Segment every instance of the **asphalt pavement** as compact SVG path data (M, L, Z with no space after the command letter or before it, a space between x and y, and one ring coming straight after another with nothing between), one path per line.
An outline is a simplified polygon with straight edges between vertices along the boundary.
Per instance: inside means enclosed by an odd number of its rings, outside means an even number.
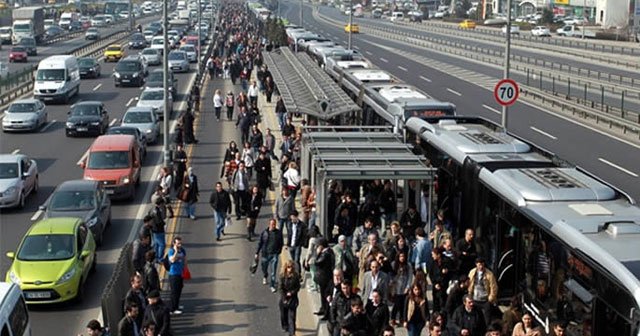
M0 252L15 250L26 231L37 217L39 205L43 203L56 186L67 180L82 178L82 170L76 165L93 141L93 137L69 138L64 135L64 128L69 105L46 105L50 122L34 133L1 133L0 149L2 153L20 152L36 159L40 174L40 189L38 193L28 198L26 207L21 210L3 210L0 216ZM143 164L141 185L134 200L125 202L114 202L112 210L112 226L105 231L104 245L98 249L98 261L97 272L89 278L85 292L86 296L82 302L42 307L32 307L31 321L34 335L43 335L55 330L57 335L74 335L85 331L83 327L88 320L99 317L100 311L100 298L104 287L111 274L122 247L129 238L130 233L143 215L147 203L156 177L163 158L161 145L148 147L148 154ZM141 89L136 87L115 88L111 74L116 63L102 63L102 76L97 79L82 80L79 96L69 104L81 101L96 100L104 102L112 125L117 125L121 120L128 107L136 105L134 98L139 96ZM178 97L174 106L174 117L184 105L188 85L195 77L194 69L188 73L175 74L178 81ZM10 265L10 259L0 257L0 274L4 275Z
M509 131L585 169L624 191L636 199L640 199L640 188L638 184L639 151L640 147L637 142L631 142L586 125L582 125L578 121L531 104L519 102L509 109ZM500 123L501 115L501 108L494 100L492 91L471 83L463 76L405 57L400 54L389 51L389 46L410 50L406 45L399 46L392 41L372 37L365 34L353 35L353 45L377 66L395 75L402 80L423 90L435 98L456 104L458 113L462 115L477 115ZM306 27L332 39L337 42L346 45L347 36L343 29L325 23L314 18L310 7L306 6L303 13ZM478 65L462 61L452 57L448 58L444 57L438 59L469 71L482 73L487 70ZM283 15L294 23L299 23L298 4L294 2L289 2L281 7ZM424 50L413 50L423 55L434 58L438 56Z

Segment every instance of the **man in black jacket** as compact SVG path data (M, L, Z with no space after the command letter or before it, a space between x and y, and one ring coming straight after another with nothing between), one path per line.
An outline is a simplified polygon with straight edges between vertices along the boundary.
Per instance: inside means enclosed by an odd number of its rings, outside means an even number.
M149 213L152 218L152 222L151 229L153 240L153 245L155 249L157 258L160 259L164 257L164 251L166 243L165 230L165 222L162 214L163 198L158 198L154 207Z
M365 309L366 314L369 321L370 328L370 335L381 335L385 327L389 326L389 308L386 303L384 303L381 296L381 292L376 289L372 290L372 300L369 301L366 306Z
M474 302L471 295L468 294L463 297L463 305L459 307L454 311L453 315L449 321L448 326L451 333L455 335L476 336L480 336L484 335L486 328L484 316L482 312L478 308L474 306Z
M260 237L258 246L255 255L256 260L260 256L260 252L262 252L262 260L263 284L266 285L268 276L268 269L271 268L270 287L271 291L275 293L276 291L276 278L278 270L278 260L284 245L283 236L282 232L278 229L276 219L270 219L268 228L263 231Z
M127 293L124 298L124 310L125 314L128 314L128 308L130 304L134 304L136 308L136 312L135 319L138 326L138 329L142 327L142 318L146 305L144 294L142 287L142 276L139 274L135 274L131 276L130 283L131 287Z
M139 310L138 305L134 302L127 303L125 308L126 312L125 316L119 321L118 326L118 335L123 336L135 336L140 335L141 325L137 320L139 320Z
M170 319L170 315L168 307L164 303L161 299L159 291L155 290L149 293L148 298L148 305L145 311L143 321L143 326L150 322L156 323L156 328L157 336L171 336Z
M133 242L132 249L132 262L134 269L137 273L142 274L144 270L145 258L145 253L151 249L150 244L150 236L141 233L138 238L138 239Z
M369 335L370 325L364 310L362 299L359 297L354 297L351 301L351 312L344 318L343 322L340 327L342 332L347 332L348 335L359 336L365 336Z
M350 307L351 299L357 295L352 293L351 281L343 280L340 285L340 289L334 296L331 303L330 308L329 321L327 325L331 335L338 336L340 335L341 326L345 317L350 311Z
M297 272L300 274L301 269L300 266L300 261L302 249L303 246L307 246L306 242L307 238L307 225L298 219L298 211L294 209L291 213L290 220L287 224L287 243L286 245L288 249L292 259L295 263Z
M321 238L318 240L317 251L316 249L317 255L315 263L316 268L316 272L314 281L319 285L320 289L321 309L314 314L318 315L324 315L320 320L328 320L329 306L329 302L331 299L331 295L332 285L331 287L332 272L335 265L335 257L332 250L329 246L328 242L325 238Z
M228 192L222 188L222 182L217 182L215 187L215 191L211 194L209 202L214 211L214 215L216 223L216 238L219 242L224 229L225 221L227 214L231 215L231 198Z

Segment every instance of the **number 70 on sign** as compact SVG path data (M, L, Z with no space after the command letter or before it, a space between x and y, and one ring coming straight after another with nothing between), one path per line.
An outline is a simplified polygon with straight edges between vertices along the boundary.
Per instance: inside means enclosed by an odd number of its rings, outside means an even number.
M503 79L498 82L494 88L494 98L500 105L505 106L509 106L514 104L517 100L519 96L519 88L517 84L514 80L510 79Z

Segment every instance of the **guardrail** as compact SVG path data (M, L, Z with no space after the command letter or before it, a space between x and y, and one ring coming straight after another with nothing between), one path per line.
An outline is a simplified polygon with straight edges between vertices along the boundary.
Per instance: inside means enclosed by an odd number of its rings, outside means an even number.
M622 95L622 108L613 108L607 105L602 102L600 103L584 98L572 101L570 91L565 94L557 92L549 92L541 89L542 85L538 88L531 86L531 78L527 73L527 82L520 85L522 93L525 97L529 96L532 101L541 101L544 103L551 103L553 107L558 107L564 112L571 112L572 115L576 115L594 122L598 124L604 124L609 128L615 128L619 129L626 134L630 133L635 134L640 138L640 114L633 112L624 109L624 92ZM428 44L428 48L455 55L462 57L470 57L484 63L494 63L496 60L483 56L479 57L462 50L456 50L448 49L440 45ZM372 35L377 35L384 39L389 39L398 40L398 36L387 32L373 32ZM320 14L320 19L327 21L335 25L342 25L342 23L324 16ZM361 30L366 31L374 31L378 29L367 28L366 25L361 25ZM413 45L417 41L411 41ZM543 83L540 78L539 83Z
M127 242L121 250L120 254L110 278L107 283L101 297L101 308L103 316L103 326L110 328L111 335L118 336L118 324L121 318L124 316L123 301L130 286L130 277L134 274L134 270L132 262L132 242Z
M66 53L77 57L94 56L101 53L105 47L129 36L130 32L128 31L118 31L110 34L101 40L95 41L84 46L78 47L66 52ZM0 94L0 106L3 106L9 102L27 93L33 89L34 77L33 73L37 68L37 66L33 66L27 69L30 72L30 76L25 75L18 77L24 81L20 82L13 82L11 88L1 91L5 93Z

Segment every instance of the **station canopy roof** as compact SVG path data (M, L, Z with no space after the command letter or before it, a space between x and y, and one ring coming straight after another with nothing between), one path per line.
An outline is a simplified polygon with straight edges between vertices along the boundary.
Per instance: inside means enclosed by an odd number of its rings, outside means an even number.
M305 53L295 53L285 46L270 52L263 52L263 59L269 70L288 111L308 114L321 120L327 120L342 114L360 111L360 107L354 103L350 97Z

